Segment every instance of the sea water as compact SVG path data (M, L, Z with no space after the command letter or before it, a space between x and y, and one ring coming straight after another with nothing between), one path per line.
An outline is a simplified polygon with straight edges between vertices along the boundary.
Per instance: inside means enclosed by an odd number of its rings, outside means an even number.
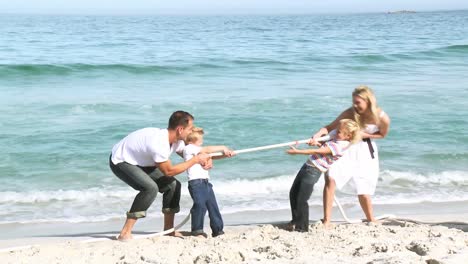
M0 224L50 222L84 222L123 219L137 192L114 176L108 166L108 158L113 145L129 133L143 127L167 127L168 118L173 111L184 110L194 114L196 125L205 128L205 145L227 145L233 150L306 139L351 105L351 93L356 86L364 84L374 89L380 106L391 118L391 126L387 138L378 141L381 171L373 204L384 205L456 203L468 202L468 11L406 14L171 16L116 16L0 15ZM210 173L222 214L289 209L288 193L294 177L307 156L288 156L283 148L237 155L233 158L216 161ZM182 213L187 214L192 204L187 189L187 176L183 173L176 177L183 183ZM337 193L343 205L358 206L352 185ZM319 182L309 202L311 206L320 207L323 182ZM161 201L160 195L149 211L149 217L160 217ZM173 163L181 162L181 158L173 157Z

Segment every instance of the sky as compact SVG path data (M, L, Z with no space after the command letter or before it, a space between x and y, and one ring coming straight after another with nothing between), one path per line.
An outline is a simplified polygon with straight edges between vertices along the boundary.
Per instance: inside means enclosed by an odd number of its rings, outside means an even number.
M383 12L399 10L431 11L436 10L451 10L468 9L468 0L392 0L388 1L378 0L13 0L0 0L0 13L102 13L106 14L123 13L188 14L218 14L241 13L245 14L254 13L350 13L373 12Z

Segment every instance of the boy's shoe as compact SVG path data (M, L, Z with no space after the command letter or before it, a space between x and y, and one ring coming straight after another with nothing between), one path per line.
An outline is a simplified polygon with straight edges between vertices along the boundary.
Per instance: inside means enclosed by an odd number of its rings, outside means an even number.
M212 237L215 237L220 236L225 234L224 231L220 231L216 233L214 233L213 232Z
M203 237L207 238L208 236L206 233L201 230L197 231L192 231L191 234L192 236Z

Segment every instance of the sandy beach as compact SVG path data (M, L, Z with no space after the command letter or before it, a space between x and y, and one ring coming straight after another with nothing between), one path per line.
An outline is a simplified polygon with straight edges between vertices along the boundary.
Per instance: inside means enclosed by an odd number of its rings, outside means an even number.
M0 254L3 263L465 263L468 259L468 227L466 215L447 215L438 219L460 219L464 221L420 222L426 219L437 219L437 216L418 215L419 221L399 218L383 220L380 224L349 224L335 221L335 226L330 229L325 229L322 224L311 222L309 233L288 232L285 228L285 222L244 225L232 225L225 228L226 234L220 237L203 239L189 236L187 225L181 229L185 237L181 238L156 236L141 238L148 233L136 233L135 239L130 242L120 242L112 239L113 232L70 236L14 240L9 240L27 242L34 245L12 247L3 241L1 245Z

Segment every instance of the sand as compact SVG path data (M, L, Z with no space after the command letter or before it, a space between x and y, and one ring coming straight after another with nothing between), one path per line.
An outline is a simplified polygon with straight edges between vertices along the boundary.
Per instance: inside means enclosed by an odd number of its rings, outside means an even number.
M351 224L339 223L330 229L326 229L320 224L311 224L308 233L291 232L284 229L285 223L257 224L225 227L225 235L214 238L200 238L188 236L188 232L183 232L186 236L182 238L156 236L148 238L138 238L128 242L119 242L103 235L101 239L68 239L64 237L59 241L34 241L37 245L13 249L0 249L1 263L166 263L432 263L468 263L468 224L462 222L438 223L427 224L406 219L388 219L379 224Z

